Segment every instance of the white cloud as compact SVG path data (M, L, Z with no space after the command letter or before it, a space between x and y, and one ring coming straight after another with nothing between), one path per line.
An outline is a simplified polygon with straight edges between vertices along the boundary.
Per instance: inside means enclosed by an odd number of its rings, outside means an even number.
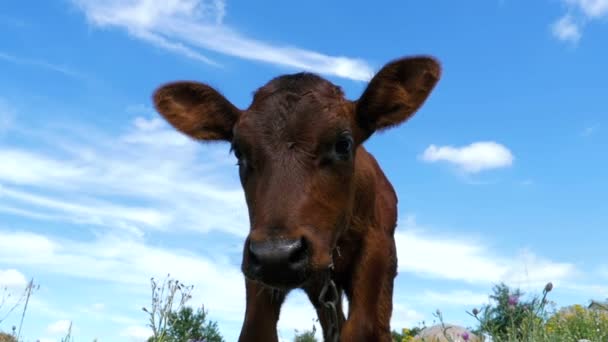
M284 338L287 336L292 336L295 329L301 332L305 330L311 330L315 325L317 339L322 340L322 329L319 323L315 321L317 317L314 309L307 296L301 291L294 291L287 298L281 310L281 314L279 324L284 341L292 341L294 338Z
M442 161L454 164L466 172L471 173L475 173L486 170L508 167L512 165L514 157L510 150L504 146L498 143L490 141L474 142L469 145L461 147L430 145L423 153L422 160L433 163Z
M161 276L169 273L185 282L205 282L202 289L224 290L240 288L242 278L239 269L220 264L219 260L211 260L188 252L179 253L164 249L145 245L141 239L121 235L107 234L99 235L95 240L86 242L53 238L38 234L0 230L0 262L28 266L35 266L41 270L58 274L98 280L110 281L130 285L147 284L151 275ZM72 265L68 269L65 265Z
M223 257L211 258L185 251L179 251L146 245L142 239L109 234L100 235L95 240L85 242L73 240L53 238L38 234L6 231L0 228L0 264L8 263L35 268L35 272L43 272L56 275L110 282L125 286L139 296L133 296L133 301L137 302L143 298L148 299L149 280L152 275L161 280L168 274L186 284L194 285L193 297L189 304L196 306L203 303L215 319L220 319L222 323L230 323L236 326L241 325L245 307L244 279L238 267L223 261ZM302 293L293 293L283 307L279 327L285 335L293 335L293 329L310 329L316 315L314 309ZM109 322L133 324L133 320L127 317L110 317L116 315L108 313L103 315L97 310L85 309L86 314ZM148 305L146 301L138 303L139 307Z
M147 245L144 239L149 237L148 230L170 227L172 231L192 231L203 234L214 230L225 234L237 246L248 232L246 208L233 157L228 152L228 146L199 144L178 134L162 120L137 117L123 133L107 135L88 128L73 129L58 125L47 128L44 135L37 133L26 136L29 148L0 145L0 158L9 163L0 169L0 212L36 220L96 225L95 238L86 241L56 237L51 229L43 234L24 231L12 231L0 226L0 264L26 268L34 274L51 274L61 277L114 283L141 296L133 298L140 306L147 305L150 276L164 277L168 273L183 282L195 285L193 305L204 303L215 319L238 330L242 321L245 306L244 281L239 268L228 261L225 253L212 258L192 253ZM31 302L32 309L53 319L84 314L100 324L136 325L139 320L100 307L82 306L68 309L67 315L47 305ZM313 307L290 302L285 305L280 326L285 336L293 336L293 328L308 329L315 314ZM132 113L147 113L148 107L134 106L128 109ZM12 133L23 134L21 130Z
M589 137L596 133L598 130L600 126L599 124L592 124L594 125L589 125L584 128L581 132L581 135L584 137Z
M557 21L552 25L552 31L555 37L563 41L569 41L575 43L579 41L582 35L581 31L581 27L575 22L572 16L568 14L564 16Z
M608 265L607 265L600 267L599 272L599 274L608 279Z
M569 282L560 286L560 289L565 289L570 291L578 295L582 293L592 298L589 299L597 299L599 300L608 299L608 286L605 285L605 283L601 285L595 284L581 284Z
M391 329L399 331L404 327L410 327L417 326L419 322L423 320L425 317L423 314L412 309L398 301L394 301L393 306L393 313L391 319Z
M532 186L536 184L536 182L532 179L522 179L524 180L517 181L516 184L523 186Z
M72 0L84 13L92 24L102 27L119 27L125 29L131 35L165 49L211 64L217 63L195 50L197 48L246 59L352 79L367 81L373 74L371 67L363 60L339 56L329 56L316 52L286 45L278 46L244 36L222 22L226 12L225 0L175 0L162 2L150 0L107 0L103 1L91 0Z
M584 25L590 22L608 17L608 0L562 0L568 9L567 13L551 25L552 32L555 37L563 41L567 41L575 43L579 41L582 36L582 32Z
M0 229L0 264L5 263L34 267L39 272L47 272L51 274L116 283L139 289L139 293L145 295L149 289L149 280L151 276L161 279L169 273L175 278L187 284L191 284L195 286L193 303L203 303L215 315L232 320L240 320L244 309L244 287L243 278L238 268L222 262L222 258L212 259L188 252L179 252L146 245L141 239L109 234L99 235L95 240L86 242L52 238L43 235L31 233L11 232ZM217 293L230 293L230 296L218 296Z
M44 69L65 75L66 76L82 80L85 80L89 77L64 65L59 65L51 63L46 61L27 58L20 57L16 56L0 51L0 60L12 63L11 64L32 66Z
M507 271L498 279L514 284L521 284L522 287L527 286L533 288L542 288L547 282L551 281L557 284L573 277L579 273L574 264L570 263L555 262L539 256L528 250L521 250L514 259L509 260Z
M488 294L476 293L469 290L455 290L447 292L441 292L426 290L417 297L422 302L427 303L431 303L435 305L451 305L472 306L484 304L488 302Z
M19 291L23 291L27 286L28 282L24 274L15 269L11 269L1 270L0 268L0 289L6 288L12 291L15 290Z
M100 312L104 310L105 308L105 304L103 303L95 303L91 306L91 310L95 311L96 312Z
M12 127L13 122L15 115L15 110L8 105L1 97L0 99L0 136Z
M121 332L121 336L126 337L131 341L136 342L145 342L152 335L152 331L149 327L139 326L130 326L126 328Z
M47 328L47 333L51 335L63 335L67 334L67 333L70 328L72 324L72 322L68 320L60 320L50 324Z
M590 18L599 18L608 15L608 0L563 0L568 4L581 10L584 14Z
M542 258L528 251L523 250L516 255L511 257L500 256L491 252L491 248L480 241L464 237L457 238L451 237L443 237L423 230L411 223L406 223L403 228L399 228L395 234L398 253L398 263L399 271L413 273L423 277L457 281L473 284L487 285L503 281L508 284L527 285L534 287L541 287L550 281L557 283L569 279L577 273L575 266L569 263L556 262Z
M204 146L184 137L161 120L138 117L124 134L112 136L88 130L83 133L48 130L48 137L37 137L37 149L27 149L0 145L0 160L4 161L0 173L0 212L42 220L92 224L107 227L120 228L139 234L146 229L178 229L205 232L216 230L240 237L247 235L247 214L244 199L232 157L224 145Z

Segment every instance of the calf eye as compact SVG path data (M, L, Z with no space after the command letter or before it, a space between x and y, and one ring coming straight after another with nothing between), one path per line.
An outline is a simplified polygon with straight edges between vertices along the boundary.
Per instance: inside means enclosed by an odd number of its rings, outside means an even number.
M334 149L338 157L343 158L348 158L350 155L352 150L353 144L353 140L351 136L349 135L344 135L339 138L335 144Z
M241 151L237 146L233 145L232 147L231 145L231 150L237 160L236 166L237 165L242 169L247 169L247 167L248 167L246 158L243 155Z
M239 148L234 145L232 145L230 150L231 150L232 154L233 153L237 160L237 165L240 165L241 163L242 158L242 154Z

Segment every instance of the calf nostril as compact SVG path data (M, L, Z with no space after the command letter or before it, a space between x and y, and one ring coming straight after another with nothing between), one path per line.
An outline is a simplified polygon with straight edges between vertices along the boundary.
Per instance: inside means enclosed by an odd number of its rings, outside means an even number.
M293 270L305 267L309 251L309 247L307 242L302 238L294 240L279 240L251 241L247 249L248 263L252 269L258 271L287 268Z
M300 263L306 259L308 247L306 242L307 241L302 238L295 243L294 244L288 259L289 264L296 264Z
M253 265L258 265L260 262L253 247L252 243L250 243L248 247L248 252L249 262Z

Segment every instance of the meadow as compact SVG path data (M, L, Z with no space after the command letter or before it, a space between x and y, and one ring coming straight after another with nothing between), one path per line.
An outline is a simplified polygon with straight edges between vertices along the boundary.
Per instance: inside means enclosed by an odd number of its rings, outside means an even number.
M549 298L554 285L549 281L539 294L526 294L517 288L512 288L503 283L495 285L488 297L490 302L478 308L472 308L466 313L476 319L476 325L471 327L460 327L447 322L439 308L433 314L434 319L428 327L425 321L414 327L393 327L393 342L469 342L603 342L608 341L608 299L604 302L592 300L588 303L561 307ZM221 329L202 303L194 307L195 303L191 303L194 287L183 283L167 274L165 280L150 278L151 294L149 305L142 308L142 321L146 321L151 333L147 342L225 342ZM28 323L27 312L29 301L41 287L32 279L17 298L6 288L2 289L2 296L0 300L0 342L29 342L27 327ZM293 342L318 342L319 334L314 326L310 331L295 331ZM12 315L18 315L20 325L8 327L2 324ZM73 336L71 326L60 342L71 342L79 340L77 336ZM98 338L92 342L102 342Z

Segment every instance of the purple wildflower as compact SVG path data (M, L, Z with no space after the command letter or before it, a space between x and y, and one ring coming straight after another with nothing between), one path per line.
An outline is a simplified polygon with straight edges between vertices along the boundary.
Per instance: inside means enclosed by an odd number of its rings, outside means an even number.
M510 295L508 299L508 303L510 306L514 306L518 304L518 296L514 295Z
M468 341L470 336L469 336L468 332L465 331L461 336L464 341Z

